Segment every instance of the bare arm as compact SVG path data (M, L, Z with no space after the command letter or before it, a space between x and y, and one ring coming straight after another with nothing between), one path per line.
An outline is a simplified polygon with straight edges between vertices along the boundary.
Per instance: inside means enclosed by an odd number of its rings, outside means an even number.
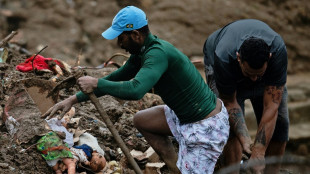
M49 119L53 117L56 113L58 110L62 110L62 111L59 117L60 119L71 109L72 105L76 104L77 102L78 104L78 101L76 97L76 95L73 95L68 98L56 104L52 107L45 113L43 114L41 118L45 118Z
M233 131L239 140L242 146L244 152L251 154L250 146L251 144L251 139L245 122L244 115L241 108L236 99L236 92L232 95L226 95L219 93L220 97L223 101L228 112L229 116L229 120L231 128L231 131Z
M264 107L261 121L259 124L255 140L251 158L259 158L264 157L265 153L265 152L272 137L275 127L278 114L278 108L282 99L282 95L284 88L283 86L266 86L264 92Z

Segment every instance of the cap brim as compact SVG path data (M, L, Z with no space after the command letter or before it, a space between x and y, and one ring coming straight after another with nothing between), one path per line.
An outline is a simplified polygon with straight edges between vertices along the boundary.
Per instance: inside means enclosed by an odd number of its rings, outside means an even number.
M105 39L112 40L119 36L122 32L123 31L118 31L111 28L113 27L108 28L106 31L105 30L102 34L102 35Z

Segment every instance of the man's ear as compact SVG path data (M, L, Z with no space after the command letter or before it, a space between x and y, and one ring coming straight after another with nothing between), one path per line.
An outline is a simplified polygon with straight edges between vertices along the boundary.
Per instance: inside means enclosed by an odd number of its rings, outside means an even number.
M272 53L269 53L269 60L272 56Z
M237 61L240 62L241 62L240 55L237 51L236 53L237 57Z
M141 34L139 31L135 30L134 29L131 33L131 35L130 35L135 42L136 40L136 42L140 40Z

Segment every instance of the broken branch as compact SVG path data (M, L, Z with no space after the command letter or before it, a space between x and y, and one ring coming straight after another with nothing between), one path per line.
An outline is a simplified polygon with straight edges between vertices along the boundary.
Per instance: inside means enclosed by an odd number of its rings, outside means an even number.
M4 46L4 45L12 39L18 32L16 31L12 31L11 33L0 42L0 47Z

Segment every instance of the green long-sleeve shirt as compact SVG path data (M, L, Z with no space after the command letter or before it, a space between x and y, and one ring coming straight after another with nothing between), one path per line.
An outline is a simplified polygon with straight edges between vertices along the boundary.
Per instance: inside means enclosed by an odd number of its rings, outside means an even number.
M182 53L172 45L166 41L162 40L151 34L149 34L145 41L140 53L137 55L131 55L126 64L106 77L99 79L97 87L94 92L97 97L107 94L121 99L130 100L136 100L141 99L154 86L155 93L159 95L162 99L176 114L182 124L186 123L195 122L203 119L216 107L216 97L214 94L206 84L200 74L195 67L190 61L187 56ZM88 96L79 91L76 95L79 103L88 99Z

